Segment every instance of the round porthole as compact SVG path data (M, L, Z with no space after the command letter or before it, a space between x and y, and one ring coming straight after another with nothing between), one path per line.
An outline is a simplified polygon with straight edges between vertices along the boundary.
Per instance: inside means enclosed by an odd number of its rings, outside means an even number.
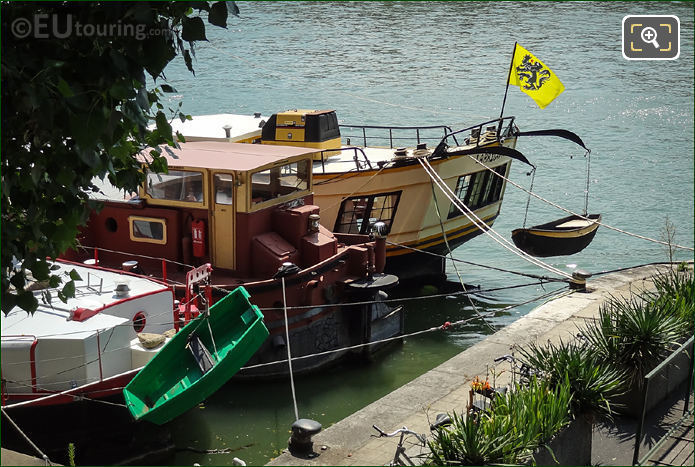
M117 221L112 217L108 217L105 222L105 226L108 232L116 232L118 227Z
M143 331L145 327L146 323L146 317L144 313L145 312L139 311L141 312L138 312L134 315L132 320L134 329L136 333L139 333Z

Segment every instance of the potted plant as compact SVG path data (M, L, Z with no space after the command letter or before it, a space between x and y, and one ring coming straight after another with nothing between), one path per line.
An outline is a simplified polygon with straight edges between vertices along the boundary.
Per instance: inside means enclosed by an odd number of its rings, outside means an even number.
M533 344L526 348L519 349L521 360L543 376L553 388L561 384L567 384L572 395L571 404L571 412L573 416L573 422L568 434L569 444L560 451L570 455L569 463L575 465L591 465L592 428L595 417L612 417L610 398L623 392L625 378L625 374L603 361L585 345L574 341L568 342L560 341L559 344L548 343L543 345Z
M572 396L572 413L576 415L604 416L609 417L613 414L609 399L624 391L626 374L607 363L602 359L586 345L575 341L565 342L561 340L558 344L548 343L543 345L533 344L519 350L522 361L533 368L549 380L552 385L556 385L567 379L569 383Z
M559 432L571 422L569 408L572 397L567 383L552 387L547 381L534 378L528 387L520 387L505 394L496 394L489 410L481 412L475 417L465 417L453 412L451 425L437 428L429 445L432 454L428 461L431 465L480 465L498 463L513 464L534 462L534 453L538 453L539 448L548 451L543 446Z
M624 299L610 298L599 310L599 316L596 322L582 329L582 334L587 340L592 353L626 375L626 390L622 396L616 395L613 400L621 412L632 415L638 415L642 409L643 378L662 361L688 336L693 333L693 285L692 274L685 275L672 271L653 277L656 288L655 292L643 292ZM654 387L662 389L651 393L648 402L648 410L667 395L668 390L687 377L687 366L683 360L675 364L670 375L664 372Z

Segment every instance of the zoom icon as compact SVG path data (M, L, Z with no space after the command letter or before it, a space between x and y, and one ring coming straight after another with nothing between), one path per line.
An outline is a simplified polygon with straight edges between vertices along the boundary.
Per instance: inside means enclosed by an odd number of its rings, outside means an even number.
M631 15L623 17L622 28L622 53L624 58L628 60L674 60L679 57L680 35L680 24L678 16L668 15Z

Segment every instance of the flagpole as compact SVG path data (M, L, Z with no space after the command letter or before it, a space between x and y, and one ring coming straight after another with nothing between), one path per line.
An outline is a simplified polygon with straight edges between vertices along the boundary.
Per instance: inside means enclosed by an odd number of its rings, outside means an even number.
M517 43L516 41L514 47L510 63L507 81L506 80L506 85L504 97L499 119L500 119L499 127L499 131L501 131L501 128L504 108L506 101L509 85L509 83L513 66L515 53L516 51Z

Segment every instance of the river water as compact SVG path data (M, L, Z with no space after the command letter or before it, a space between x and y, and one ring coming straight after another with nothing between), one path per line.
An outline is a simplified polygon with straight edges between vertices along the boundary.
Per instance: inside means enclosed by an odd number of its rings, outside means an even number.
M461 2L238 2L242 16L230 19L228 30L208 26L208 42L197 47L194 77L178 59L166 69L167 78L179 93L166 96L189 114L275 112L293 108L336 109L342 124L469 126L499 116L513 46L516 40L557 74L567 89L543 111L517 88L510 87L504 115L515 115L521 131L557 128L573 130L592 148L589 211L602 214L604 223L651 238L664 239L667 220L675 226L675 243L693 247L693 10L690 2ZM253 464L263 464L285 447L294 418L289 380L268 382L232 381L204 404L169 424L178 449L231 449L233 454L202 454L187 450L178 452L168 463L230 465L233 455ZM465 327L408 338L368 363L348 364L314 375L296 378L299 417L316 419L327 427L479 341L491 331L478 323ZM583 209L587 167L582 149L565 140L542 137L519 139L517 146L538 168L533 191L576 212ZM593 273L669 259L668 247L600 228L592 244L577 256L548 258L551 265L570 273L576 267ZM680 20L681 57L672 61L627 61L621 54L621 26L624 15L677 15ZM406 317L408 333L473 315L465 298L441 297L409 302ZM538 274L544 272L507 252L483 235L455 250L456 258L515 271ZM527 195L509 184L495 229L509 238L511 230L523 224ZM465 282L489 288L528 283L527 279L472 266L458 267ZM537 285L484 294L487 309L520 303L558 287ZM551 206L531 200L527 225L545 222L565 215ZM533 303L498 314L490 323L502 327L532 309ZM511 179L528 188L527 168L517 163L512 166ZM674 259L693 259L692 251L675 251ZM456 279L455 270L449 265L449 278Z

